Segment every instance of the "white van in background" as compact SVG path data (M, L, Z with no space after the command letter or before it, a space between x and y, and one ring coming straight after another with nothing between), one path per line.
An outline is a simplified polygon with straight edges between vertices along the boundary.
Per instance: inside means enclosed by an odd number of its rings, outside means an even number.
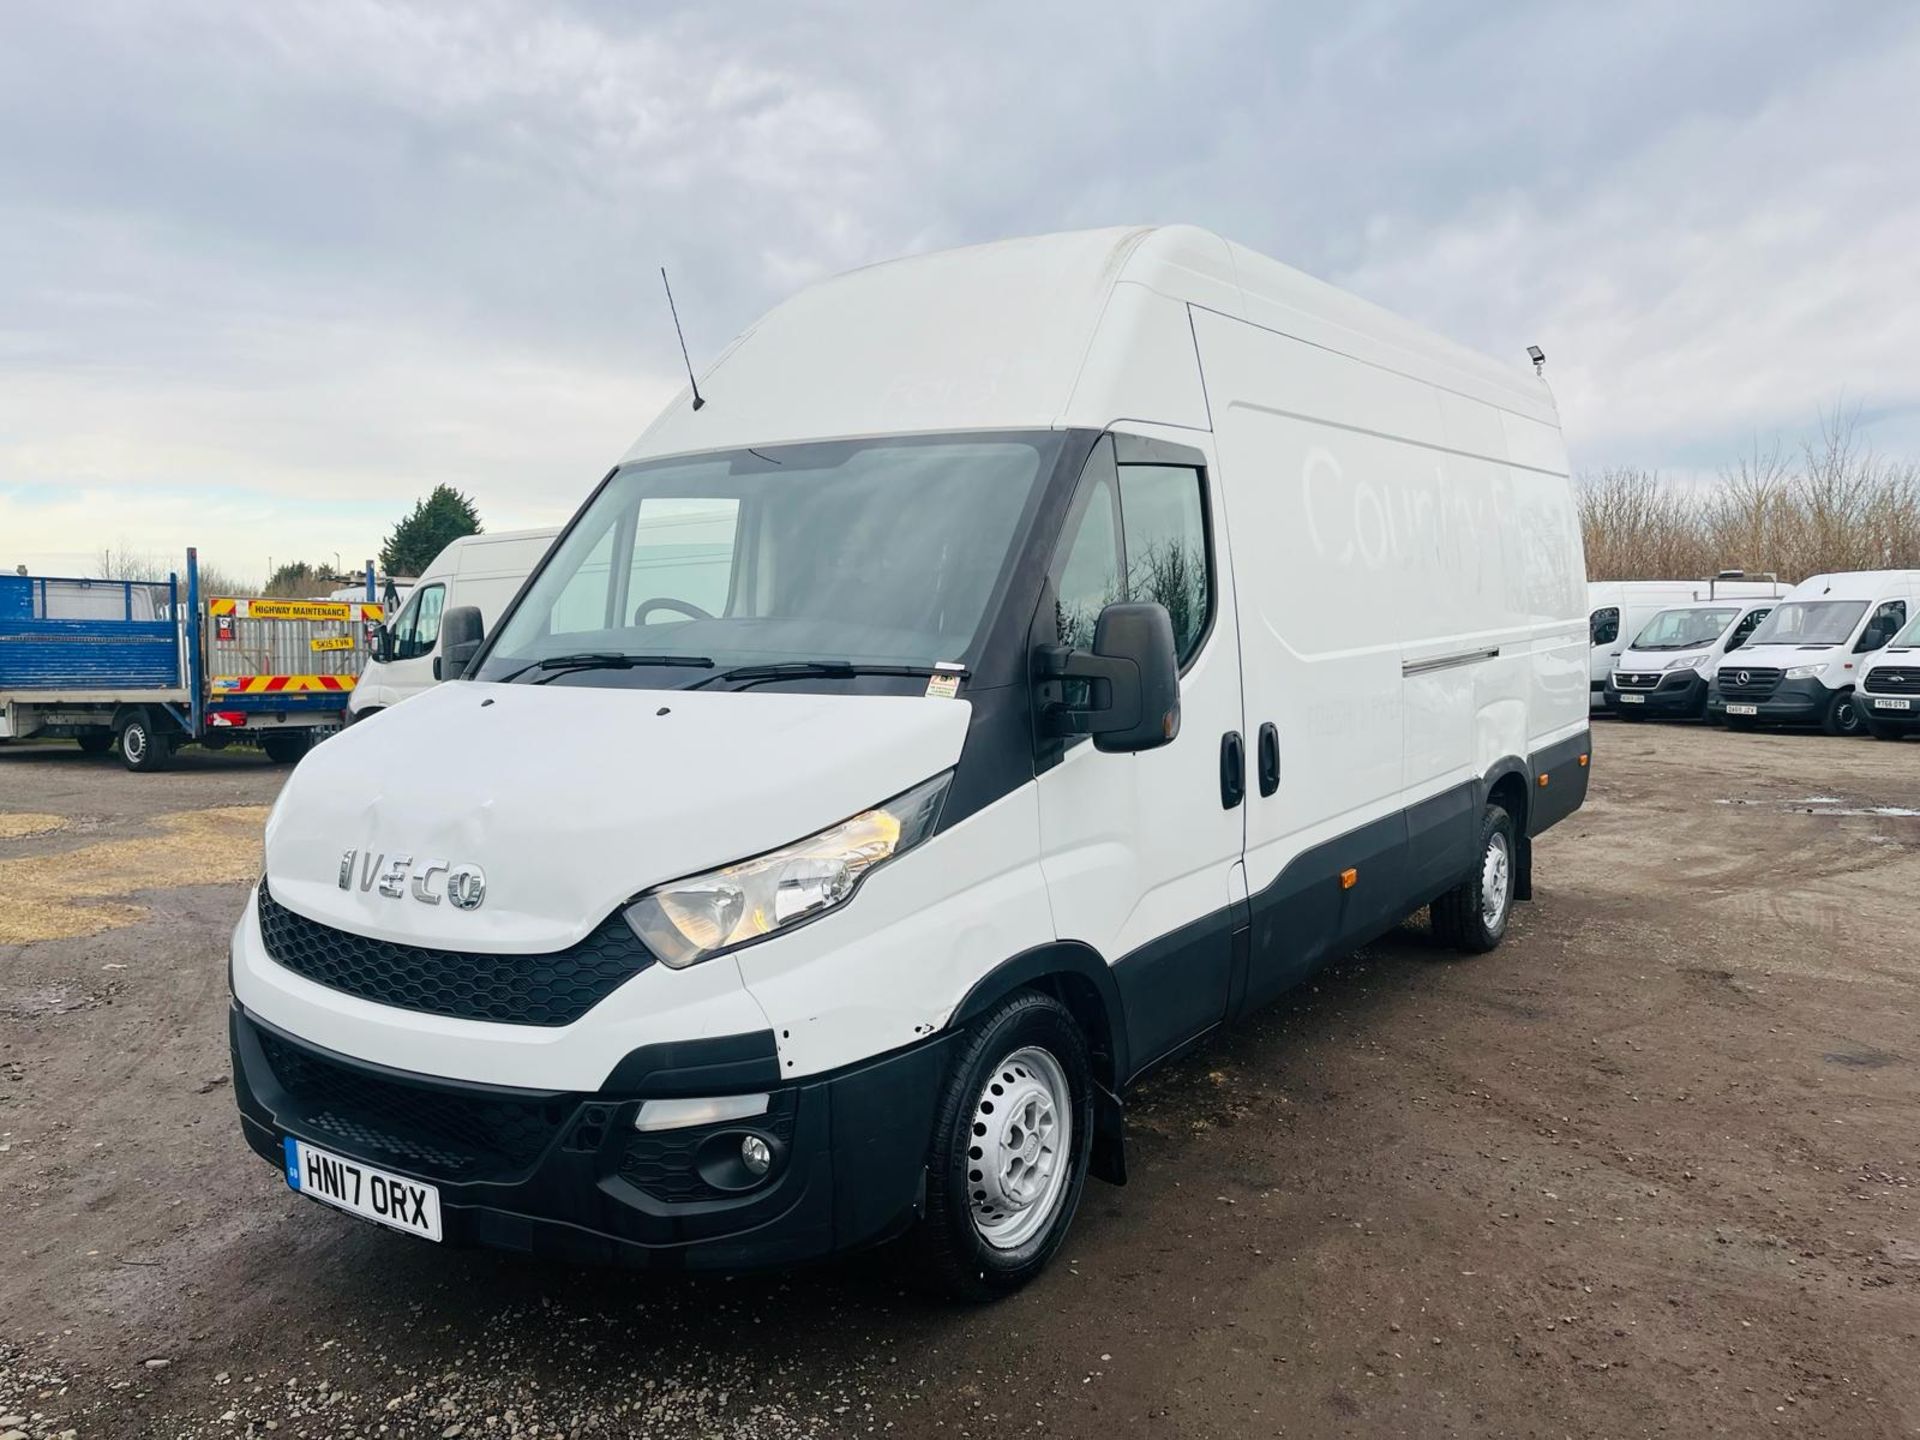
M232 935L234 1089L248 1143L303 1195L418 1237L609 1263L734 1269L799 1262L912 1234L914 1271L974 1299L1010 1292L1044 1268L1068 1231L1087 1177L1124 1180L1124 1093L1140 1075L1426 907L1436 946L1476 953L1497 946L1534 880L1533 838L1580 807L1589 781L1584 557L1557 414L1546 385L1203 230L1104 230L995 243L868 267L806 289L759 320L655 422L593 492L491 632L467 604L444 611L441 653L460 677L319 748L294 771L266 825L264 872Z
M1587 591L1589 607L1589 697L1591 710L1609 708L1606 696L1608 682L1628 645L1654 616L1663 610L1709 600L1754 599L1778 596L1784 588L1774 581L1748 581L1738 571L1730 571L1712 579L1588 582Z
M1920 612L1885 647L1861 663L1857 701L1863 723L1876 739L1896 740L1920 733Z
M1741 647L1776 602L1772 599L1697 603L1659 611L1643 626L1623 652L1605 687L1606 709L1628 720L1653 716L1693 719L1705 717L1709 679L1726 654Z
M440 621L446 610L459 606L474 606L488 624L495 623L559 531L553 528L470 535L454 540L439 553L413 585L402 608L388 620L376 643L375 656L366 663L349 700L347 723L352 724L431 687L440 680Z
M1760 723L1818 725L1830 735L1866 734L1855 694L1862 657L1881 650L1920 610L1920 569L1818 574L1795 586L1754 632L1738 657L1722 663L1709 686L1708 715L1738 730Z

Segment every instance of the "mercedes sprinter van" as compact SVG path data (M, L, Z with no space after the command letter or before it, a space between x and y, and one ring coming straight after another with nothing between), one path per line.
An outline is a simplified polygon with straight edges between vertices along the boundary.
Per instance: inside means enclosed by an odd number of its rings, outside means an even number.
M796 1262L908 1235L920 1272L978 1299L1018 1287L1055 1253L1089 1178L1124 1179L1124 1096L1136 1077L1426 907L1439 947L1490 950L1533 885L1536 837L1581 805L1589 778L1584 561L1554 400L1533 372L1480 358L1293 270L1195 228L1142 228L1028 238L876 265L803 290L745 331L602 479L495 626L463 606L442 615L441 656L461 676L320 748L289 779L266 824L264 873L232 936L234 1086L247 1139L303 1195L426 1240L661 1266L734 1268ZM717 568L657 562L685 534L722 547Z
M1708 715L1738 730L1760 723L1820 726L1829 736L1866 734L1855 695L1862 658L1882 649L1920 608L1920 570L1884 570L1815 575L1793 588L1752 635L1737 660L1721 664L1709 685Z
M1606 709L1629 720L1655 716L1689 719L1705 718L1709 680L1726 655L1742 646L1776 603L1774 599L1698 603L1660 611L1648 620L1621 655L1605 686Z
M557 534L558 529L550 528L463 536L447 544L412 586L404 604L377 636L374 653L363 668L348 705L349 725L397 704L437 684L444 667L440 655L440 621L446 610L462 607L477 608L485 625L495 622Z

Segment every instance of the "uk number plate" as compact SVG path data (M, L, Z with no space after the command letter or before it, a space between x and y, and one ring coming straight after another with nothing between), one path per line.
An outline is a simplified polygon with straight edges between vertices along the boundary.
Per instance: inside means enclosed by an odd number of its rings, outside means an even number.
M1745 716L1757 716L1757 706L1753 704L1746 704L1728 703L1725 708L1727 714Z
M435 1241L443 1240L438 1188L339 1157L287 1135L283 1143L287 1182L295 1191L342 1210L404 1232Z
M1643 695L1637 694L1621 693L1618 698L1620 702L1626 704L1645 704L1645 698Z
M1912 702L1909 698L1889 697L1873 697L1872 702L1875 709L1896 710L1912 710Z

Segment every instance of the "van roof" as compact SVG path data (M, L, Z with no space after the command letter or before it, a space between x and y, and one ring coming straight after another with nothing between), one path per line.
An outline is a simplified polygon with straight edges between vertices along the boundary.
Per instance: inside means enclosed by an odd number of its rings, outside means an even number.
M1797 585L1783 598L1801 601L1824 599L1859 600L1874 600L1890 593L1920 594L1920 569L1841 572L1811 576Z
M629 450L628 459L761 444L897 433L1106 426L1118 418L1167 419L1124 407L1140 386L1127 364L1151 363L1153 344L1132 306L1114 301L1128 287L1240 319L1453 390L1558 428L1552 396L1521 360L1510 366L1472 352L1319 280L1196 227L1115 227L1002 241L880 263L810 286L774 308L734 341L699 378L706 404L696 415L684 388Z
M471 553L495 545L531 542L547 542L558 534L558 526L511 531L485 532L459 537L447 544L422 573L423 580L472 569L476 560L484 564L484 557Z

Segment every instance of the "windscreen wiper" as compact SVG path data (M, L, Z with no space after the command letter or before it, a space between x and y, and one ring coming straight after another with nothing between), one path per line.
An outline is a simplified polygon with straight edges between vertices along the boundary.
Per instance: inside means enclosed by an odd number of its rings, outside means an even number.
M546 683L561 673L608 669L627 669L645 666L666 666L711 668L715 663L710 657L680 654L630 654L615 652L593 652L543 657L531 667L547 672L531 683ZM514 673L510 680L525 672L524 668Z
M929 678L936 676L952 676L957 679L967 678L969 672L962 668L915 665L858 663L844 660L803 660L738 666L702 678L678 688L692 690L721 681L737 682L735 689L744 689L752 685L796 678L848 678L866 676Z

